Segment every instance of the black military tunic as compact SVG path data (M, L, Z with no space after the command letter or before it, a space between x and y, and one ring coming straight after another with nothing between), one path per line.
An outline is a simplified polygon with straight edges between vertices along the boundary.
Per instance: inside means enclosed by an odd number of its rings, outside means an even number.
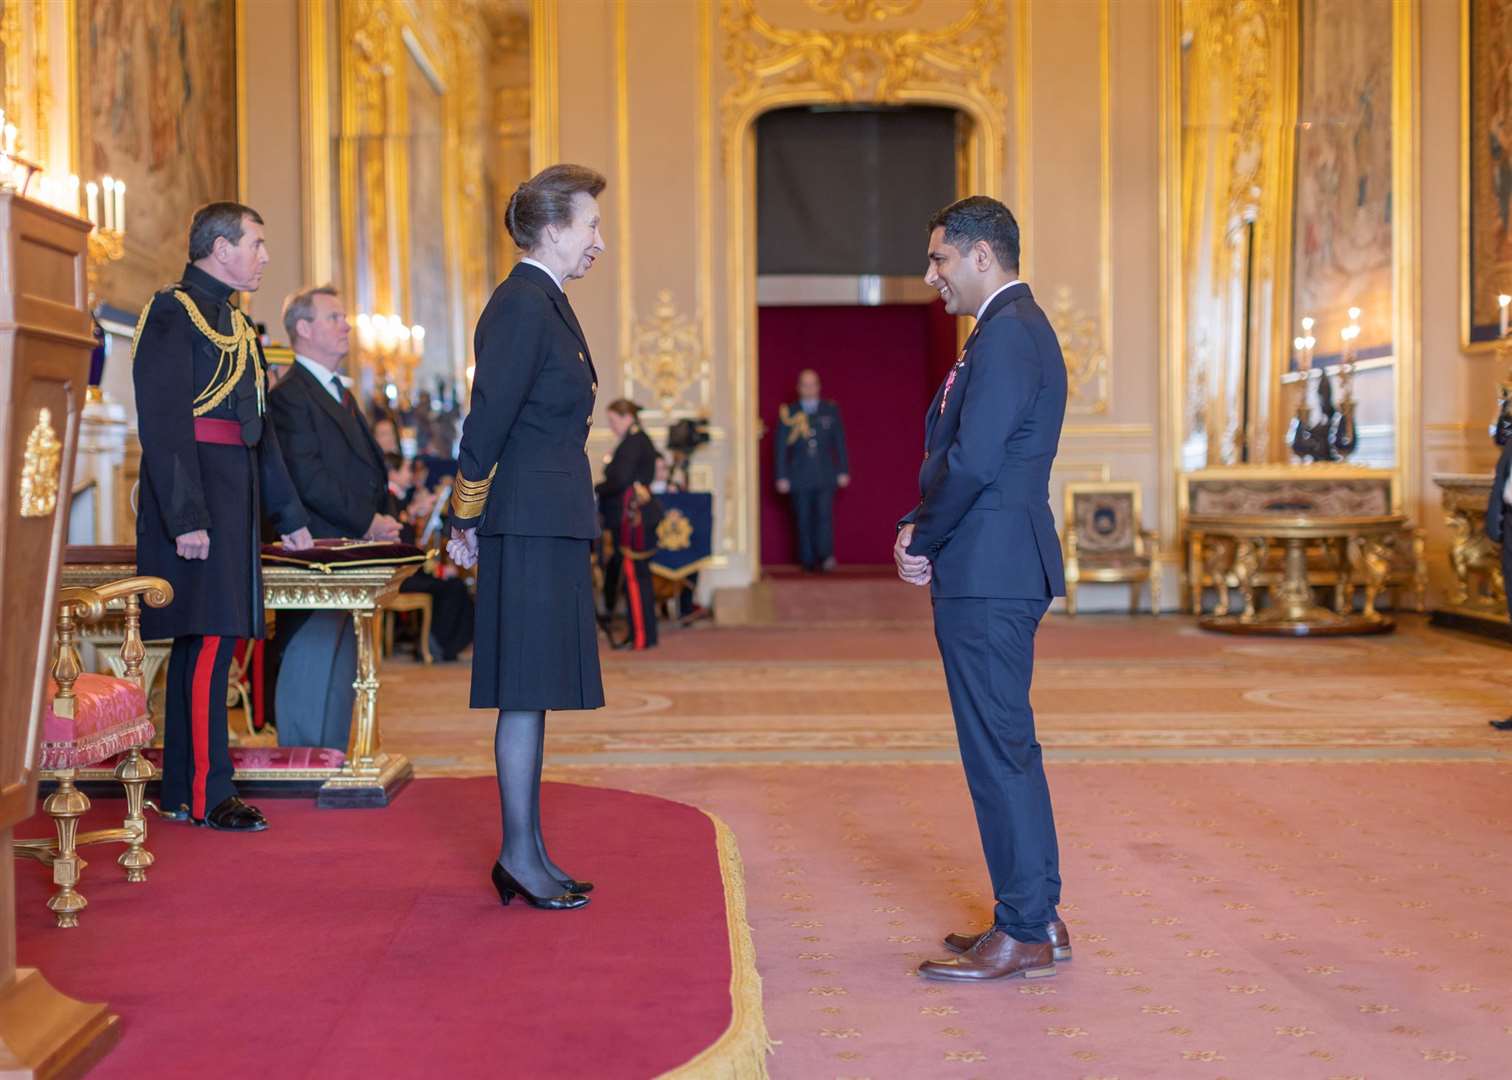
M261 349L249 320L231 303L232 289L191 264L178 284L158 293L141 313L133 349L133 372L142 452L137 530L138 573L168 579L175 594L167 608L143 610L142 633L149 639L174 638L166 679L161 805L169 812L185 811L196 820L203 820L235 793L226 719L227 680L237 639L263 637L264 617L259 547L261 507L264 501L279 532L287 535L307 525L306 514L288 476L272 426L264 423L267 382ZM208 559L190 560L177 555L176 537L202 529L210 536Z
M180 296L188 300L208 328L226 340L249 322L231 303L232 289L193 265L187 265L181 282L156 294L142 315L133 352L133 374L142 452L137 530L138 573L166 578L174 587L174 600L165 609L143 609L142 632L150 640L201 634L260 639L265 631L259 551L260 507L266 508L279 534L291 533L307 524L307 516L290 480L271 424L263 420L267 389L264 363L254 332L246 350L223 351L196 324ZM195 419L231 421L240 427L241 446L197 441ZM200 529L210 532L209 559L187 560L177 556L176 537Z
M496 289L474 332L476 365L469 414L464 425L449 520L455 528L477 528L479 552L471 700L472 707L529 710L598 708L604 704L593 605L590 546L599 529L586 447L598 382L585 337L564 293L544 270L521 262Z

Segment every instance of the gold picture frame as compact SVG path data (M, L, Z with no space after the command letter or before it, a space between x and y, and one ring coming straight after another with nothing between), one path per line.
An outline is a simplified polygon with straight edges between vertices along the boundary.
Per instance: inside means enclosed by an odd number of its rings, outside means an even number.
M1504 30L1512 26L1512 0L1460 0L1460 223L1461 253L1460 346L1467 354L1495 350L1498 331L1496 295L1512 291L1512 199L1500 208L1490 173L1495 166L1490 145L1493 101L1485 100L1498 62L1504 67L1512 64L1512 43L1486 26L1493 20ZM1501 252L1483 258L1481 251L1496 223L1491 218L1501 214ZM1504 146L1500 167L1508 171L1502 180L1512 186L1512 145ZM1499 103L1505 123L1512 127L1512 94Z

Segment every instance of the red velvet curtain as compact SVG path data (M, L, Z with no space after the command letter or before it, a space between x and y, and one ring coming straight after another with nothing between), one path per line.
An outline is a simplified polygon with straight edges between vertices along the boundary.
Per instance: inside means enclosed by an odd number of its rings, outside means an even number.
M887 305L879 307L763 307L759 309L759 412L767 430L761 441L761 554L763 565L796 564L796 541L789 504L773 487L773 440L781 404L794 400L797 375L807 367L818 371L823 385L823 396L839 403L848 439L852 484L837 494L835 509L835 556L842 565L890 565L895 522L918 500L917 479L922 450L924 413L956 353L956 321L937 303Z

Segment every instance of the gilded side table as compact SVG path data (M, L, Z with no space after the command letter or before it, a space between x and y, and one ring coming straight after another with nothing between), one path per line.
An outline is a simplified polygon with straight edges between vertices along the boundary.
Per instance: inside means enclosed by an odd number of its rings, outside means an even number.
M1235 516L1194 514L1188 517L1188 529L1207 538L1225 538L1233 544L1228 568L1237 577L1245 605L1242 613L1210 615L1198 619L1202 628L1221 632L1277 636L1322 636L1385 633L1394 629L1395 622L1375 609L1376 601L1390 573L1390 548L1402 534L1405 516L1398 514L1359 516ZM1321 547L1338 565L1341 583L1335 589L1333 609L1318 604L1308 576L1308 552ZM1256 607L1257 573L1273 543L1285 549L1280 579L1270 584L1268 606ZM1348 571L1357 570L1364 583L1364 606L1360 612L1353 611L1354 589L1343 584L1352 578Z

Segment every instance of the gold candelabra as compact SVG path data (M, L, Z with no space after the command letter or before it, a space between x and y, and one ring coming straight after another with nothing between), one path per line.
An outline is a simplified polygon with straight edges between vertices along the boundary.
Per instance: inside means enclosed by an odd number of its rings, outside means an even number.
M416 370L423 358L425 335L424 326L407 326L398 315L359 313L356 319L359 364L372 369L379 385L391 403L402 397L407 400L413 389Z

